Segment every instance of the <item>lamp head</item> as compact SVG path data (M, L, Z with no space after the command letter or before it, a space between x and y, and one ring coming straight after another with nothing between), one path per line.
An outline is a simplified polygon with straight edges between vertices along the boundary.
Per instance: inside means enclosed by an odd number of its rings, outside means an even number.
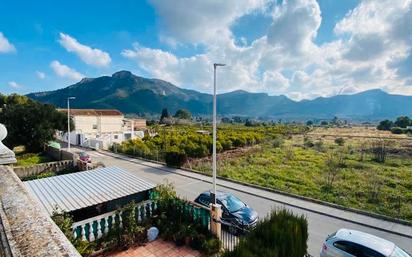
M72 96L67 98L70 100L75 100L77 98Z
M218 63L214 63L214 66L215 68L219 66L224 66L227 64Z

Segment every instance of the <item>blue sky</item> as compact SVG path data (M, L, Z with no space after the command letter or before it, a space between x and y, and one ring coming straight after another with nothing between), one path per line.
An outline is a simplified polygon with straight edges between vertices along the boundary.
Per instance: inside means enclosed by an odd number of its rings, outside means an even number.
M340 93L353 93L373 88L380 88L392 93L412 94L411 50L412 4L410 0L377 1L369 0L248 0L206 1L202 0L96 1L35 1L3 0L0 9L0 92L8 94L13 92L24 93L57 89L76 83L83 77L94 77L111 74L119 70L129 70L137 75L167 80L181 87L210 92L212 79L212 62L225 62L229 66L219 71L219 93L238 89L273 94L284 94L295 99L334 95Z

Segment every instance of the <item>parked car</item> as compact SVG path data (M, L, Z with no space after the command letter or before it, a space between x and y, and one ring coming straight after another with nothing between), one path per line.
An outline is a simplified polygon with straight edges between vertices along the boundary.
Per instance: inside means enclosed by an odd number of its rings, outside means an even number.
M258 213L238 198L232 194L227 192L217 191L216 194L216 202L222 206L222 217L221 219L223 224L229 227L230 232L235 233L246 231L252 228L257 224L258 218ZM198 196L195 200L195 202L208 207L211 202L211 191L206 191Z
M82 161L86 162L91 163L91 157L85 152L80 152L79 155L79 159Z
M394 244L394 243L370 234L354 230L345 229L341 229L327 237L322 247L320 254L321 257L412 257L412 256Z

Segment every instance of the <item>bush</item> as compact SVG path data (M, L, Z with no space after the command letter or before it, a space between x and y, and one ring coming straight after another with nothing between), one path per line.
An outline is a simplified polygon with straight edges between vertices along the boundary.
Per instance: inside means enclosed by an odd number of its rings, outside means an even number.
M314 147L314 143L313 142L310 138L306 137L304 137L304 146L310 148Z
M394 134L401 134L405 131L401 128L399 127L393 127L392 129L391 127L391 132Z
M167 166L172 167L179 168L186 162L187 158L186 154L179 151L173 150L172 150L165 153L165 161Z
M308 228L308 224L306 218L303 216L296 216L285 209L272 211L269 216L259 223L254 230L241 239L239 243L233 251L224 253L223 257L239 257L254 256L277 257L303 257L307 252Z
M341 137L337 138L333 141L337 144L337 145L342 146L345 144L345 140Z
M282 137L281 136L277 136L273 141L273 143L272 143L274 148L279 148L283 145L284 141Z

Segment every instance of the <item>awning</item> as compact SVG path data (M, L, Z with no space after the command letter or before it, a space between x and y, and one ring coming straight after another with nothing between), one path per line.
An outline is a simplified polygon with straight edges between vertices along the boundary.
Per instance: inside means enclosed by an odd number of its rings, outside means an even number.
M136 175L130 172L121 169L117 167L107 167L86 171L33 180L24 182L27 189L31 193L39 200L47 211L51 215L56 208L60 211L68 212L99 204L149 190L156 186L140 178Z

